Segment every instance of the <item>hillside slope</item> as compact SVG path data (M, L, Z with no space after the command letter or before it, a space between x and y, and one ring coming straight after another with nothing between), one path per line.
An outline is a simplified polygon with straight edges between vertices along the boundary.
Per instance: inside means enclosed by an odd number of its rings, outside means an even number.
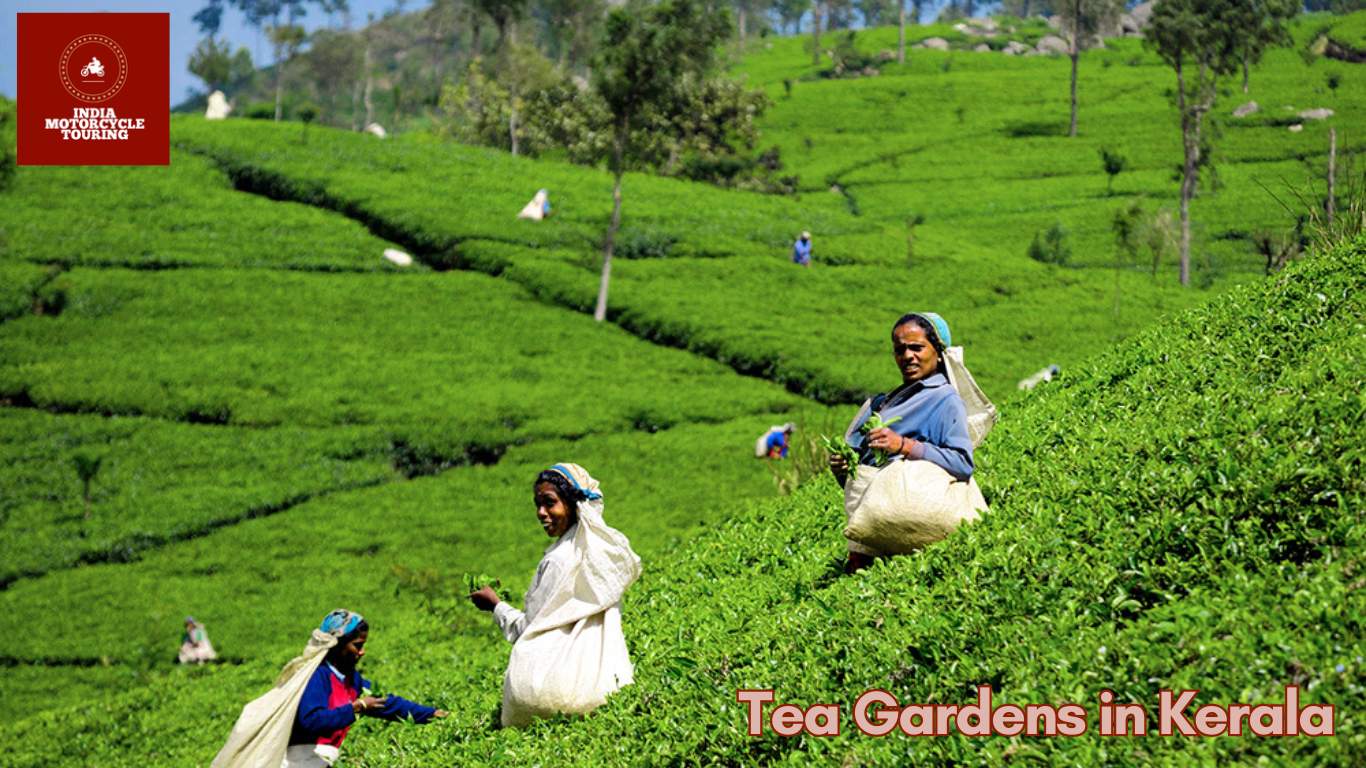
M1094 765L1203 764L1350 765L1366 760L1361 711L1366 707L1362 505L1366 500L1366 239L1360 239L1148 330L1012 410L980 452L981 481L994 509L985 519L921 554L897 559L854 577L840 577L839 492L825 476L791 498L743 511L648 567L624 608L638 680L587 721L541 724L526 732L488 730L506 650L479 621L453 635L415 614L394 623L371 669L393 690L417 691L452 708L452 721L427 729L358 727L346 748L349 765L746 765L778 762L821 765L993 765L1013 761ZM1200 689L1199 702L1280 703L1285 685L1299 685L1302 702L1335 705L1337 736L1105 739L1092 731L1080 738L862 736L848 724L836 738L747 737L737 689L774 688L778 702L850 704L864 690L884 687L905 703L968 703L981 683L993 686L996 704L1076 702L1092 711L1103 688L1155 710L1158 689ZM106 704L4 724L5 765L41 765L79 754L102 765L205 764L221 741L238 705L270 678L269 662L190 675Z

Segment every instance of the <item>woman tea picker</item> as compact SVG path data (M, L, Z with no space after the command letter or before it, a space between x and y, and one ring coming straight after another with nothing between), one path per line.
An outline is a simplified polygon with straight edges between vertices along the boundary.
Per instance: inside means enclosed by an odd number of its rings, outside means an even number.
M389 720L411 720L420 724L449 713L392 696L362 696L371 685L357 672L357 664L364 655L370 625L358 614L343 609L330 612L313 634L302 655L287 664L270 692L245 706L228 741L213 762L212 768L327 768L337 760L340 747L351 725L362 715Z
M960 522L977 518L986 505L973 479L973 449L994 421L994 411L961 364L960 349L950 349L949 325L934 313L911 313L899 318L892 331L894 359L903 379L901 385L888 394L875 396L863 405L844 437L858 456L858 467L850 467L844 455L832 455L828 464L845 490L848 548L847 570L853 572L871 564L875 558L912 551L947 536ZM968 392L974 406L972 415L958 389Z
M514 644L503 684L502 725L525 728L536 718L592 712L612 692L632 682L633 670L622 630L620 603L626 589L639 577L641 565L625 536L604 523L603 500L598 483L582 468L573 464L558 464L537 476L534 486L535 513L544 531L556 541L546 550L525 595L524 612L504 603L488 585L470 595L474 605L491 612L506 638Z

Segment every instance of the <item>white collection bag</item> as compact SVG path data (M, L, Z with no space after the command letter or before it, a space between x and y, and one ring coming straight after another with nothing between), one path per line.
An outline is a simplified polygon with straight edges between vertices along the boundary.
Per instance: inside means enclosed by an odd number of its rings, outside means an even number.
M563 714L587 714L605 702L607 695L633 681L633 669L622 629L619 604L627 588L639 578L641 562L631 549L626 536L603 523L601 499L579 502L579 523L572 542L573 553L568 565L559 575L553 595L514 644L504 682L501 720L505 727L527 727L534 719Z
M328 650L336 645L337 637L315 628L303 653L288 663L277 678L272 690L245 706L228 740L211 764L211 768L281 768L302 696L309 680L325 657Z
M980 511L987 511L987 504L974 479L959 482L936 464L922 460L898 460L881 469L861 464L844 489L847 526L843 532L847 538L885 554L903 554L915 551L945 538L962 523L980 518Z
M964 401L966 408L969 435L974 449L978 447L997 421L997 410L977 384L963 363L963 347L950 347L945 350L944 356L949 380Z

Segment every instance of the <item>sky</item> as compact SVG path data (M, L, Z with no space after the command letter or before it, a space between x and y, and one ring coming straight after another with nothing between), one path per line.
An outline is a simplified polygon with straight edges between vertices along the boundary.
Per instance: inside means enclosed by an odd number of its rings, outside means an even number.
M192 18L206 4L206 0L0 0L0 94L18 99L17 70L17 14L29 12L54 13L77 13L110 12L137 13L159 12L170 14L170 85L168 93L168 108L185 100L191 91L204 91L204 84L187 70L189 58L203 36ZM258 67L270 64L272 49L265 37L249 25L238 11L229 8L225 13L219 37L228 41L234 49L245 44L252 53L253 60ZM379 15L394 6L394 0L349 0L354 28L363 26L368 13ZM327 17L310 4L308 13L300 22L310 31L327 25ZM404 10L410 12L427 6L430 0L408 0ZM339 15L334 21L340 26L341 20Z

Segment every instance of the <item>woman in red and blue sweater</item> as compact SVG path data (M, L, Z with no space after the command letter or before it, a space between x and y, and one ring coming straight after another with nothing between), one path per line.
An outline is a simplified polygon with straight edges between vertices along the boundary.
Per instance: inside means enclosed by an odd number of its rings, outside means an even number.
M357 671L357 663L364 657L369 625L359 614L339 609L327 615L319 629L339 638L309 680L300 701L283 768L325 768L337 760L340 746L350 727L360 715L390 720L412 720L420 725L445 716L447 712L408 701L393 695L377 697L360 695L371 686Z

